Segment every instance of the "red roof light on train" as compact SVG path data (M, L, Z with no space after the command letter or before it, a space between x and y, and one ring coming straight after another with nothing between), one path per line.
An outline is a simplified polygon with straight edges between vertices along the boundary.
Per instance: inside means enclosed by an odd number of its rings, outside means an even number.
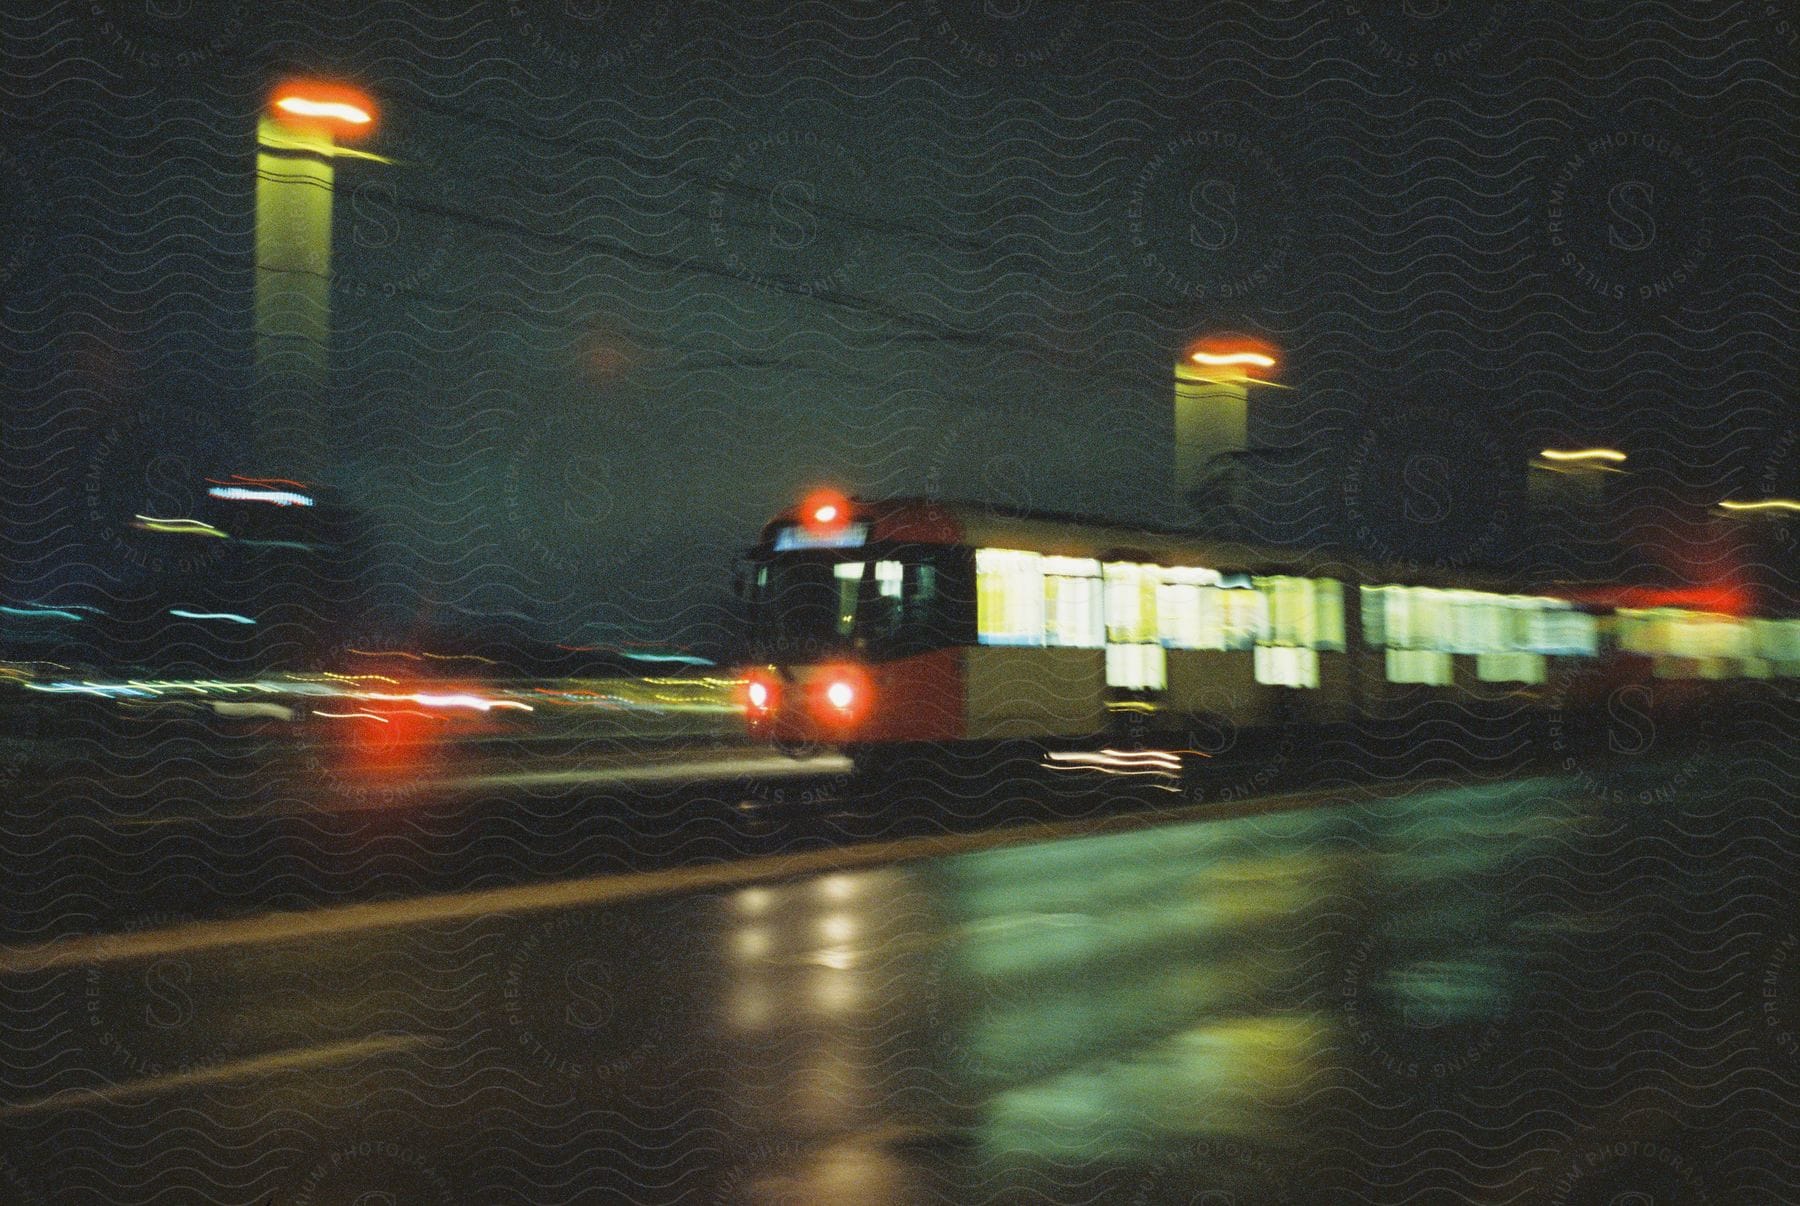
M817 530L828 530L841 527L848 523L852 514L852 507L848 499L838 492L830 490L819 490L810 494L803 500L799 509L801 522L806 527Z

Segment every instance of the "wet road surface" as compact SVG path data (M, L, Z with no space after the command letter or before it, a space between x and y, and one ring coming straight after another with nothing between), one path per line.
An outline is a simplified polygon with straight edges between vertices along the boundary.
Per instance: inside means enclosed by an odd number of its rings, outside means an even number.
M86 938L52 926L0 955L7 1053L0 1095L0 1198L30 1202L1355 1202L1590 1203L1785 1202L1800 1179L1800 1030L1792 755L1767 743L1606 767L1521 772L1483 783L1394 786L1166 809L1068 808L1112 785L1062 786L1054 817L739 851L734 857L652 859L603 875L411 888L282 917L259 909L163 909Z

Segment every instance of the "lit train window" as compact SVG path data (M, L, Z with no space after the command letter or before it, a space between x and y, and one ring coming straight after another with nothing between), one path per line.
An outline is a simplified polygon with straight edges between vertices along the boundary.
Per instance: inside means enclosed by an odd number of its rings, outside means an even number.
M1786 667L1784 672L1790 676L1800 672L1800 620L1759 619L1754 622L1757 648L1761 657L1770 662L1781 664Z
M1297 647L1310 645L1314 624L1314 602L1310 580L1288 577L1264 577L1256 580L1256 584L1269 600L1269 642L1275 646Z
M1223 608L1218 587L1221 577L1217 571L1195 567L1170 567L1161 569L1161 579L1157 588L1157 611L1159 635L1164 647L1178 649L1224 649Z
M1702 675L1711 677L1741 671L1755 674L1758 668L1747 664L1760 660L1758 634L1750 623L1733 616L1676 609L1620 610L1615 620L1619 646L1627 651L1655 657L1687 659L1701 664L1697 668Z
M1336 579L1314 580L1316 616L1312 645L1315 649L1342 652L1347 649L1343 591L1343 584Z
M1157 608L1160 637L1165 647L1179 649L1214 649L1222 647L1222 614L1216 601L1217 589L1166 582L1159 585ZM1211 606L1203 612L1201 600L1206 595Z
M1135 644L1158 641L1159 637L1157 618L1157 594L1162 576L1161 566L1132 563L1109 563L1104 566L1106 639L1108 643Z
M1477 676L1483 682L1494 682L1544 683L1547 679L1544 655L1526 652L1488 652L1477 655Z
M836 627L838 635L848 635L852 630L855 619L859 586L863 571L863 562L842 562L834 566L834 578L836 583L838 601Z
M1260 591L1165 583L1159 585L1157 609L1160 640L1167 648L1205 650L1248 650L1267 638L1269 630L1269 600Z
M1161 644L1107 644L1105 653L1106 681L1108 686L1131 690L1160 691L1166 689L1166 651Z
M1342 584L1335 580L1276 576L1257 579L1257 588L1268 598L1269 620L1266 642L1278 646L1341 651L1345 648Z
M1595 616L1576 610L1561 600L1544 600L1539 607L1529 613L1523 647L1531 652L1567 656L1595 656L1598 651L1598 626Z
M1258 645L1254 652L1256 681L1263 684L1302 688L1316 688L1319 684L1317 651L1313 649L1288 646Z
M1500 596L1470 592L1466 594L1459 592L1448 596L1450 629L1447 647L1453 652L1473 654L1502 651L1509 648L1510 631L1509 610Z
M1390 643L1401 648L1417 650L1444 650L1451 647L1452 629L1450 600L1443 592L1421 588L1396 590L1390 597L1388 620Z
M1450 685L1453 677L1452 658L1448 652L1430 650L1389 648L1386 654L1386 676L1389 682L1405 684Z
M870 561L838 561L831 553L811 550L784 554L757 568L752 622L759 642L772 642L783 650L820 652L853 641L879 645L878 652L918 651L972 640L973 604L964 596L959 607L943 594L941 570L953 560L936 553Z
M1547 673L1543 656L1593 656L1597 650L1597 628L1594 618L1562 600L1461 590L1385 585L1363 589L1364 638L1368 645L1411 654L1474 655L1478 677L1486 681L1545 682ZM1444 684L1450 681L1438 658L1388 657L1389 681Z
M1053 646L1099 648L1105 644L1101 567L1096 559L1055 556L1045 556L1042 561L1044 578L1045 644Z
M1262 592L1248 589L1225 589L1218 592L1223 614L1224 648L1236 650L1246 650L1267 639L1269 631L1269 617L1268 600Z
M1044 643L1046 589L1041 555L1033 552L986 548L976 550L977 621L978 639L981 644L1038 646Z
M1365 645L1371 647L1381 647L1387 645L1386 620L1386 592L1393 588L1381 586L1364 586L1359 589L1361 604L1362 637Z

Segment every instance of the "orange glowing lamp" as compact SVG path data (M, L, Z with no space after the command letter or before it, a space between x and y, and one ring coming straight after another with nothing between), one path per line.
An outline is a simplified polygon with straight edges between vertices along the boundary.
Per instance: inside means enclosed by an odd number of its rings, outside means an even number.
M1279 365L1278 349L1263 341L1233 336L1221 336L1203 339L1190 346L1185 357L1186 361L1202 374L1261 379L1272 375Z
M812 492L800 504L799 517L803 526L814 531L828 531L846 526L852 517L853 509L849 500L839 492L825 489Z
M269 109L271 117L285 126L342 139L360 138L372 130L378 113L368 94L344 85L314 80L289 80L282 83L270 94Z

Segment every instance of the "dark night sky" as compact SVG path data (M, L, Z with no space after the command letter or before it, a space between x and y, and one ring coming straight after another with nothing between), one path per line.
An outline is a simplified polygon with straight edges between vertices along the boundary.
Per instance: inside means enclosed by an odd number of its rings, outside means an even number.
M1422 451L1425 471L1476 484L1425 532L1379 515L1364 552L1441 556L1509 530L1518 501L1502 485L1528 446L1615 442L1645 466L1644 498L1795 492L1794 372L1800 163L1794 110L1800 49L1793 21L1768 3L1267 3L1096 5L1045 2L479 4L428 15L412 4L245 9L205 0L30 0L8 21L1 175L7 597L64 600L131 581L99 534L151 499L171 508L205 471L281 472L248 461L253 128L264 90L286 68L352 78L380 99L384 121L369 147L402 162L343 166L338 179L329 481L367 510L389 602L407 612L520 611L561 635L608 626L705 637L730 560L768 514L823 478L868 495L920 492L1168 520L1169 363L1193 335L1226 328L1264 335L1287 351L1270 438L1316 449L1301 509L1318 540L1349 540L1375 480Z

